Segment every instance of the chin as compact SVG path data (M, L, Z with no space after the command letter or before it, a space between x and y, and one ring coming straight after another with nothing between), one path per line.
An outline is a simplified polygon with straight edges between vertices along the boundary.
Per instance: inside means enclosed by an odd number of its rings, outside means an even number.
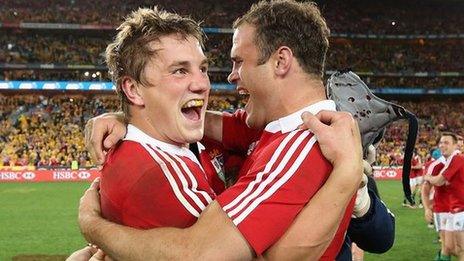
M204 132L199 130L197 131L191 131L185 135L184 136L187 143L192 143L200 141L203 137Z
M264 129L265 125L264 123L262 124L261 125L258 121L254 119L249 116L246 119L246 124L249 128L254 129Z

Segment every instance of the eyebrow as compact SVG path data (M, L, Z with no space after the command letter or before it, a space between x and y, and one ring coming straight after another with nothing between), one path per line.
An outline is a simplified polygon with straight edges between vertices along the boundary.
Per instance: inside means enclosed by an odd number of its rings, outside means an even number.
M169 67L172 68L170 67L185 66L190 66L191 64L191 62L189 61L176 61L172 63ZM201 65L209 65L209 61L206 57L205 60L204 58L200 64Z

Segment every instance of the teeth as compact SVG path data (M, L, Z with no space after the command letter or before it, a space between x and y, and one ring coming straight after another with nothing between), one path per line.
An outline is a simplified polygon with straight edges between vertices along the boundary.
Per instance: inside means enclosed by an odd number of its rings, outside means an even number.
M204 100L200 99L193 99L195 100L191 100L186 103L182 106L182 109L194 107L199 107L203 106L204 102Z
M247 91L243 90L239 90L238 94L239 92L239 95L248 95L249 93Z

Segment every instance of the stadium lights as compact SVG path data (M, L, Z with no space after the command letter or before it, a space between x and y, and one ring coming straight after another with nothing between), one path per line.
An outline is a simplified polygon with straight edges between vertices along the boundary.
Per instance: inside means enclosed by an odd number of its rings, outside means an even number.
M395 26L396 24L395 20L394 22L393 20L391 23L392 26Z
M97 76L100 76L101 74L98 70L96 73Z
M97 76L94 72L92 75L92 78L96 78Z
M88 77L89 76L89 72L87 70L84 74L85 77Z

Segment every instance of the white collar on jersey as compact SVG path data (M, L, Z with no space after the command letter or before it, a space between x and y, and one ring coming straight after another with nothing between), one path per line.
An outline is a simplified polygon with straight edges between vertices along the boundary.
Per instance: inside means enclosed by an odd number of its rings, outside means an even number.
M301 116L303 112L307 111L313 114L317 114L320 110L326 110L335 111L336 107L335 102L331 100L324 100L315 103L300 110L291 114L269 123L265 128L265 131L272 133L276 133L280 131L283 133L287 133L294 130L303 123Z
M446 158L444 156L441 156L437 159L435 160L444 164L446 163Z
M150 144L151 146L156 147L166 152L174 154L180 156L184 156L188 157L199 165L201 166L197 158L192 151L190 151L187 147L183 147L167 143L156 139L150 136L130 123L127 127L127 132L124 140L128 140L133 141L140 143ZM206 149L201 143L197 142L200 151Z

